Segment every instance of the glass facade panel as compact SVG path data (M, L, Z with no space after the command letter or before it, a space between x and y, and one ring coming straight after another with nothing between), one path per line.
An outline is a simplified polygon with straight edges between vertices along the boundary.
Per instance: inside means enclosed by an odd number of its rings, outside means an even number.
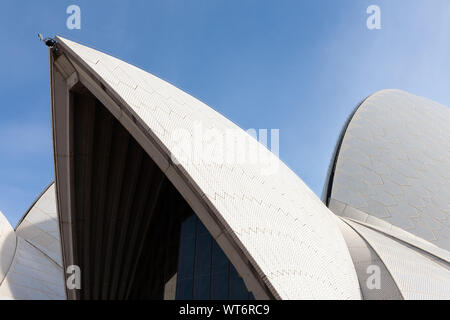
M224 300L228 299L239 300L244 300L253 299L253 295L248 292L243 280L239 275L224 253L195 214L183 221L181 232L178 265L176 299L211 299Z
M228 291L229 293L228 282L228 273L222 272L224 273L214 273L212 274L211 285L211 299L218 300L225 300L229 298Z
M183 222L181 229L180 244L179 252L184 254L179 254L177 278L176 299L193 299L193 290L194 268L196 245L196 237L195 237L197 220L195 216L191 216Z
M176 299L179 300L188 300L193 299L192 284L193 279L194 278L190 277L189 278L185 278L180 280L177 280Z

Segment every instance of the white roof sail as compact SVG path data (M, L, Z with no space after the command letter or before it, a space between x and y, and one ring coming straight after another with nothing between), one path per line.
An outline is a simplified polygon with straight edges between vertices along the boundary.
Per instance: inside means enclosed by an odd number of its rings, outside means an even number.
M383 90L372 95L361 104L352 118L345 132L337 158L331 189L330 207L334 212L383 229L387 233L395 232L410 233L429 242L442 249L450 251L450 108L425 98L417 96L398 90ZM448 253L438 253L437 248L426 249L429 245L413 241L415 245L448 261Z
M62 268L62 256L60 240L59 225L56 207L55 190L54 182L44 192L33 205L16 228L16 234L26 240L49 257Z
M400 291L403 297L408 300L450 300L450 272L447 266L438 264L412 248L401 243L376 231L350 220L344 220L358 233L364 238L377 253L392 276Z
M249 135L233 123L203 103L164 81L142 70L108 55L57 36L59 45L77 70L82 81L88 84L100 83L107 96L103 101L110 100L117 102L119 108L106 104L107 108L136 136L141 144L146 138L157 145L152 148L144 148L185 198L236 267L249 288L252 289L250 272L267 286L276 299L361 299L357 276L348 250L342 235L330 211L294 172L254 139L248 139ZM188 154L179 151L175 135L181 131L193 137L199 128L215 130L222 138L230 129L234 132L236 141L248 141L250 149L258 150L261 158L270 159L271 170L260 163L235 162L219 163L196 158L199 154ZM201 150L209 148L208 137L201 137L200 144ZM176 164L171 157L175 152L180 163ZM194 190L189 196L185 186L189 186ZM224 154L230 154L235 150L225 149ZM160 155L155 150L162 150Z
M38 198L26 214L15 231L0 212L0 299L30 300L39 299L45 300L50 299L64 300L66 297L61 257L62 257L59 234L59 229L56 208L54 184L51 184Z
M12 261L14 257L16 245L16 236L12 227L4 215L0 211L0 287L10 268Z

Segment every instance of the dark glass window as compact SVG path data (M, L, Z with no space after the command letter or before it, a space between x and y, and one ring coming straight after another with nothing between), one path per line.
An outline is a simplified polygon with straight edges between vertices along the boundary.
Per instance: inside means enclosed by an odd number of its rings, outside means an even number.
M179 299L193 299L193 289L192 285L194 277L194 270L196 238L196 228L197 220L195 216L191 216L183 222L181 229L180 244L179 252L184 254L179 254L177 279L176 298Z
M248 292L243 280L239 275L224 253L201 222L196 215L192 215L183 222L181 231L177 280L176 299L212 299L223 300L227 299L240 300L254 299L253 295Z
M230 264L227 258L220 247L219 247L215 241L213 241L212 248L212 266L211 289L211 299L221 300L228 299L228 294L229 290L228 281L229 266Z

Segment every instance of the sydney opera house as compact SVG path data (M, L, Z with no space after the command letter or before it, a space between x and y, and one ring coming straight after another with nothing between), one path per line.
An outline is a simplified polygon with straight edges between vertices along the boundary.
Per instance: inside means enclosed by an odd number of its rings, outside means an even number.
M430 100L398 90L384 90L367 97L349 117L336 144L322 198L318 198L293 171L239 127L206 105L161 79L111 56L57 36L50 50L50 80L55 180L31 206L14 230L0 213L0 299L216 299L350 299L355 300L450 299L450 109ZM173 132L181 129L191 137L199 124L223 134L232 129L236 141L245 140L248 147L275 161L276 171L263 172L260 163L234 162L218 163L200 158L193 161L193 155L178 148ZM72 275L78 276L78 285L72 286L68 278ZM211 149L209 137L199 140Z

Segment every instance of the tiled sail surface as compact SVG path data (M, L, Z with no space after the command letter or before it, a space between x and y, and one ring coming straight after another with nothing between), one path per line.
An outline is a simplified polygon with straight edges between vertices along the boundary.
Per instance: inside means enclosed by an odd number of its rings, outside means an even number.
M426 240L446 250L450 248L450 108L427 99L397 90L384 90L373 95L364 101L353 116L345 133L337 159L330 201L336 200L346 206L354 208L366 215L365 222L370 223L371 217L383 220L386 226L402 229Z
M16 234L29 242L48 256L59 265L62 266L62 262L60 238L58 220L56 207L55 192L54 184L52 184L42 195L36 202L21 222L16 230Z
M60 300L66 298L61 258L61 249L59 241L59 230L56 212L54 186L52 185L44 192L32 206L23 219L15 232L4 216L0 213L0 299L38 300L56 299Z
M391 275L402 295L405 299L412 300L436 300L434 299L446 300L450 300L450 269L444 265L439 264L420 253L413 248L405 245L398 241L360 224L349 220L344 220L366 240L378 255Z
M359 280L362 295L364 300L401 300L403 297L398 287L389 270L376 252L366 238L363 237L348 225L343 219L336 217L336 219L343 234L352 257ZM377 286L373 286L373 281L375 267L378 272L377 279L379 284Z
M275 295L282 299L360 299L360 292L354 267L344 240L330 212L307 186L284 164L256 141L250 139L250 148L260 149L260 155L271 159L276 169L273 173L269 168L257 164L227 163L218 164L201 160L195 161L186 154L176 154L182 157L179 167L189 180L212 206L228 232L248 257L256 270ZM61 44L90 69L94 77L112 90L148 129L150 134L168 153L174 152L177 146L172 135L180 129L193 135L196 126L205 129L215 129L222 133L230 129L236 130L238 139L248 140L248 134L206 105L171 85L144 71L110 56L62 38L58 38ZM211 146L205 137L200 143L206 148Z
M15 253L16 243L16 236L12 227L4 215L0 211L0 285L1 285L9 270Z
M17 236L17 245L12 263L6 277L0 287L0 299L29 300L63 300L66 298L65 294L64 277L62 268L35 247L25 240Z

